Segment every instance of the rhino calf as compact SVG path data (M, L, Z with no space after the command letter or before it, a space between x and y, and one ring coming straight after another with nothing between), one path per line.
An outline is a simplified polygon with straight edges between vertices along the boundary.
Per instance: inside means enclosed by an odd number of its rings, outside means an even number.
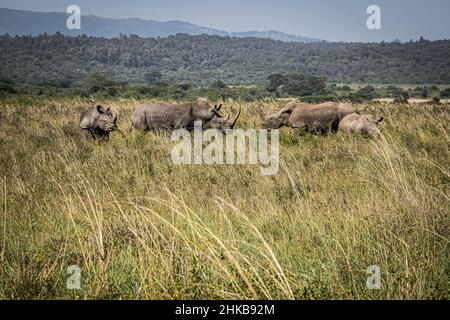
M86 111L81 114L80 121L80 126L81 130L85 131L90 133L93 138L99 138L102 140L107 140L109 137L109 133L116 129L117 115L113 115L112 111L108 108L105 108L98 104L97 106Z
M339 131L343 131L363 134L368 135L375 137L380 137L381 133L380 129L378 128L378 124L383 121L384 118L382 117L378 119L369 114L363 115L352 113L343 118L339 124L338 129Z
M263 121L263 127L269 129L277 129L283 126L288 126L294 128L303 128L314 131L337 130L340 121L347 115L356 112L353 106L347 103L341 103L329 102L318 104L312 104L297 102L291 102L275 114L270 115L266 115L259 109L259 113Z

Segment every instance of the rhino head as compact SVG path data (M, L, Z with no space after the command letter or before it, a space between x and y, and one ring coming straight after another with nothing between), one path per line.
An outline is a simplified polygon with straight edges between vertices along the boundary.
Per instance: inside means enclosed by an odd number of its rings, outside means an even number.
M117 115L114 115L109 107L105 109L105 108L100 105L96 105L95 109L98 114L97 123L97 127L101 130L109 133L110 132L117 128Z
M361 132L362 133L367 134L374 137L380 137L381 135L381 131L379 127L378 126L384 119L384 117L378 118L378 119L373 116L369 114L365 115L360 115L360 121L358 124L357 130Z
M203 122L203 127L206 129L210 128L217 129L224 132L228 129L233 129L239 117L241 112L241 107L236 116L231 121L229 113L225 118L221 113L222 104L218 105L214 105L213 107L209 106L205 100L198 100L197 104L199 107L197 111L190 111L196 113L194 118Z
M344 131L358 133L372 136L377 138L381 136L381 132L378 126L383 120L383 117L377 119L373 116L369 114L363 114L363 115L356 113L352 113L343 118L339 124L338 131Z
M82 113L80 120L80 128L84 131L90 132L93 138L99 137L102 139L107 139L110 132L116 129L117 115L113 115L110 108L105 108L100 105L98 105Z
M217 114L211 119L209 123L209 127L212 128L217 129L223 132L227 130L233 129L239 117L241 112L241 108L240 107L236 115L231 121L230 117L230 113L225 117L219 114ZM219 107L219 111L221 109L220 108L221 104Z
M263 111L262 111L260 107L258 109L258 113L260 116L262 120L262 127L266 129L277 129L283 126L288 126L289 122L289 119L293 111L293 107L288 105L276 113L269 115L265 115Z

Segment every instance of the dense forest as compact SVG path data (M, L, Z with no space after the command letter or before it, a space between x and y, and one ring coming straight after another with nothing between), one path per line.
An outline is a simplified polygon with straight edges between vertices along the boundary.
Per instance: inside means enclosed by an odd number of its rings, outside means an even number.
M284 74L297 73L324 78L331 82L352 83L361 83L446 84L450 83L450 40L430 41L424 39L403 43L398 42L386 43L288 43L266 39L250 38L235 38L205 35L195 36L179 34L165 38L141 38L133 35L110 39L85 36L70 37L57 33L53 35L44 34L35 37L0 35L0 81L14 83L46 84L63 87L80 81L93 71L101 69L109 74L112 80L118 83L152 84L156 82L169 84L186 82L198 86L210 85L219 80L230 86L243 85L266 84L270 75L280 73Z

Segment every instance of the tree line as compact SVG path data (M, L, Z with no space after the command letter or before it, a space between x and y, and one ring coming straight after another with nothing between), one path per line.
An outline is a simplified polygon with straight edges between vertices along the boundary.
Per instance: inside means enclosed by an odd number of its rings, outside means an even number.
M204 35L194 36L179 34L165 38L142 38L132 35L109 39L83 35L72 37L57 33L52 35L44 34L37 36L16 36L4 35L0 36L1 57L0 72L0 80L4 82L49 85L62 88L73 86L84 79L95 70L105 70L114 82L159 86L163 84L187 83L207 87L220 80L229 86L256 85L266 86L270 81L269 76L276 74L298 74L340 83L391 83L446 84L450 83L450 64L448 59L450 50L450 40L430 41L423 39L419 41L382 43L287 43L268 39L250 38L236 38ZM282 94L296 89L288 84L282 88L267 88L274 94ZM321 79L317 82L311 86L320 86Z
M338 85L334 83L328 83L325 78L306 75L299 73L293 73L285 74L279 73L268 75L264 85L240 86L230 86L220 80L214 82L207 86L198 86L192 83L185 82L169 84L161 81L162 75L158 72L147 73L145 77L149 84L133 84L114 81L106 70L97 70L87 74L84 79L69 86L56 86L49 84L21 84L4 81L0 81L0 96L12 94L17 94L51 96L75 96L99 98L103 99L120 97L141 99L146 98L152 98L176 100L194 100L200 96L213 100L225 100L229 99L249 101L268 98L278 98L297 97L306 102L339 101L343 100L357 102L369 101L378 98L393 98L398 102L406 102L410 97L426 99L433 99L433 103L438 103L441 98L450 98L450 88L445 88L441 90L435 85L427 86L419 86L405 90L399 87L392 85L381 87L375 87L371 85L361 86Z

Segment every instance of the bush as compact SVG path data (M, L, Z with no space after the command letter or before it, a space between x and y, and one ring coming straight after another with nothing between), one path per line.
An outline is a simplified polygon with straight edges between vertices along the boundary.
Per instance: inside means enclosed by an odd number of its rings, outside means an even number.
M394 98L394 103L408 103L409 95L410 94L406 91L402 91L395 97Z
M300 97L307 96L325 94L326 84L325 78L319 77L310 76L299 73L291 73L286 75L278 74L273 74L268 77L269 83L266 87L266 90L271 93L275 93L276 96L296 96Z
M377 97L374 86L368 85L358 90L355 94L351 96L351 100L356 101L367 101L372 100Z
M128 98L155 98L160 97L164 95L165 91L163 88L155 86L148 86L143 85L139 86L131 86L127 88L123 95Z
M440 93L440 97L443 98L450 98L450 88L445 88L447 89L443 89Z
M10 94L15 93L17 92L14 87L13 84L5 82L0 82L0 94L3 93L8 93Z
M425 98L424 99L428 97L428 89L427 91L426 87L424 87L421 92L421 98Z
M440 104L440 98L438 97L433 97L432 101L430 102L433 104Z
M224 89L229 87L224 83L225 82L219 80L219 81L214 82L211 86L211 89Z
M342 91L348 92L352 91L350 87L351 86L345 85L342 86L337 88L337 90Z
M112 81L108 80L107 72L103 71L95 71L88 74L84 80L82 84L82 88L84 89L86 95L93 95L105 97L116 96L117 92L115 85L117 84Z

